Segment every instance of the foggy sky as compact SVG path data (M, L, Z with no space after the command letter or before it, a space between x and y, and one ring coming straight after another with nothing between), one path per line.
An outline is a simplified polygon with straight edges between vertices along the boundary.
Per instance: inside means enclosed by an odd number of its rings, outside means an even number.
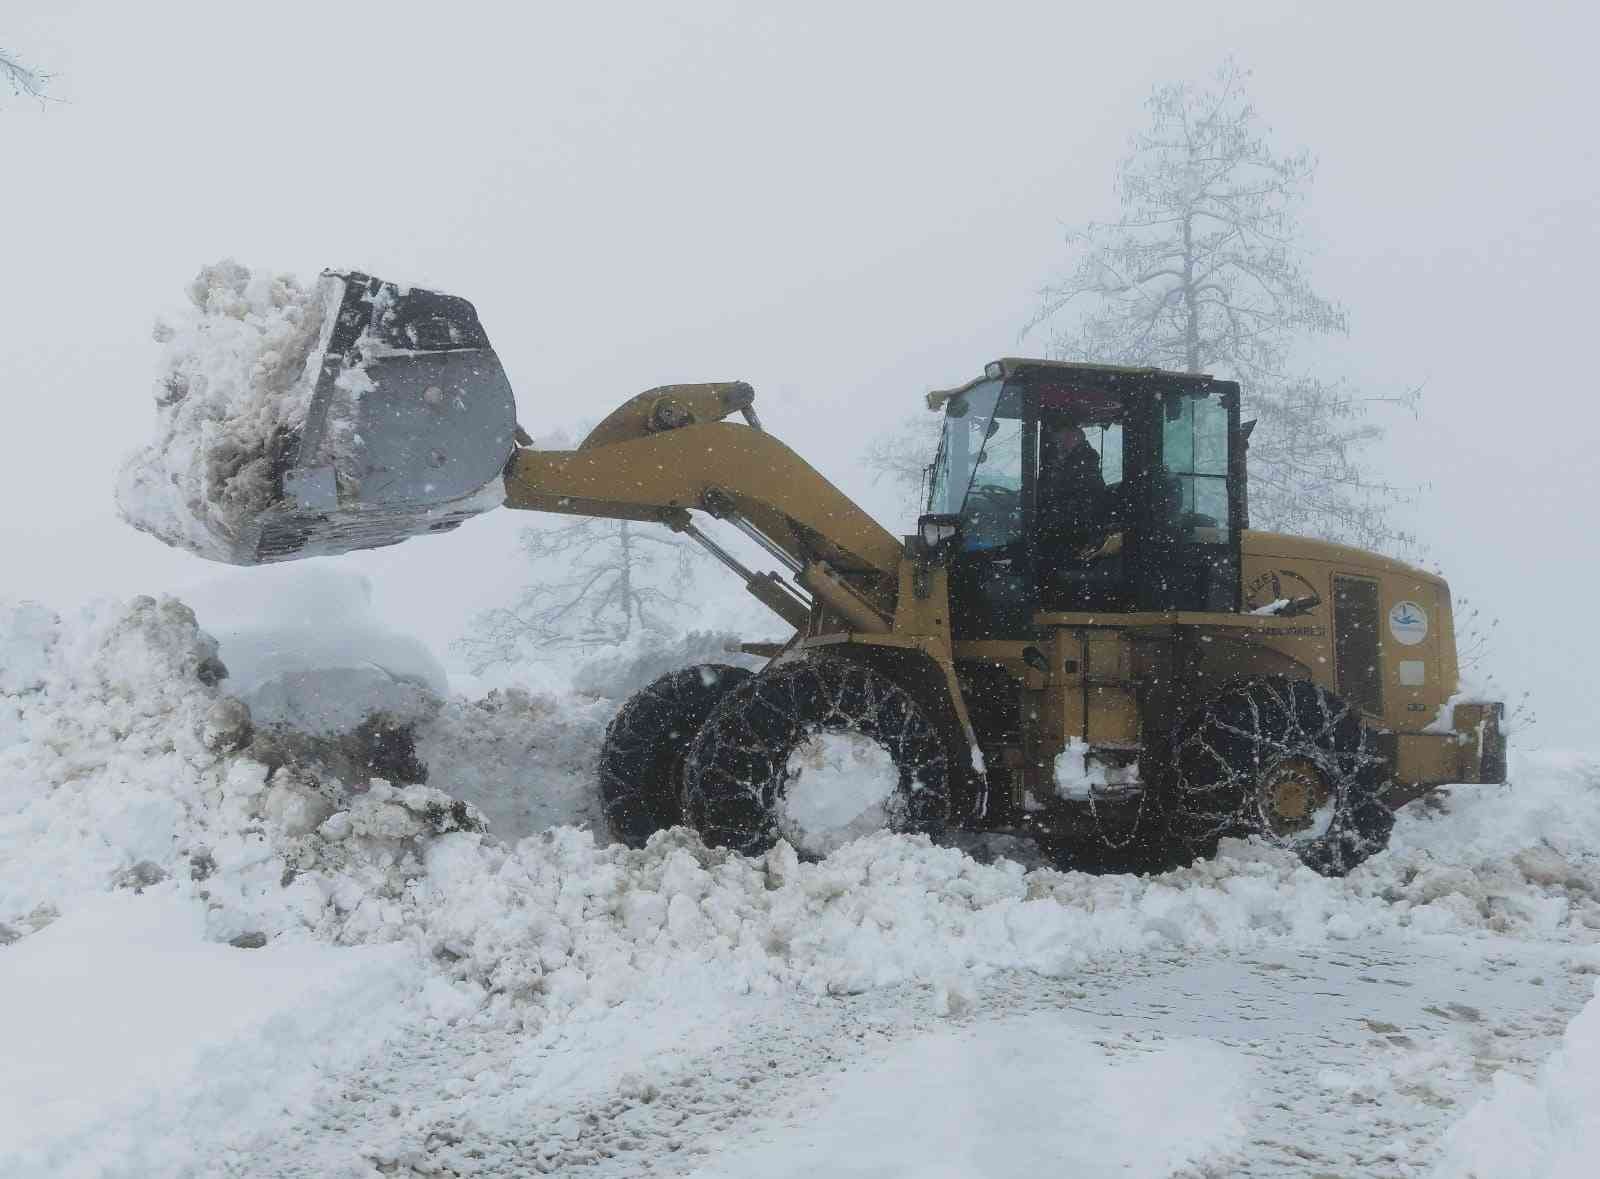
M1389 416L1383 474L1423 493L1408 518L1455 590L1501 618L1494 667L1512 698L1529 689L1539 720L1527 744L1600 748L1590 693L1600 642L1595 613L1600 415L1586 352L1595 331L1600 209L1591 57L1600 22L1584 4L794 4L228 3L11 1L0 8L0 44L56 74L61 104L0 104L0 431L0 593L68 606L91 594L167 591L216 571L117 522L110 488L120 456L152 432L153 314L176 304L198 266L225 256L309 277L324 266L349 266L472 298L511 375L524 423L535 431L594 418L651 384L749 379L765 425L880 514L894 499L858 462L866 439L917 409L924 389L964 382L994 356L1040 351L1045 337L1017 340L1040 288L1064 267L1063 228L1114 211L1111 176L1153 83L1208 73L1230 49L1255 72L1251 91L1281 147L1310 146L1322 164L1307 211L1320 290L1350 307L1352 336L1319 355L1375 392L1424 385L1422 417ZM520 580L516 515L498 511L451 534L337 560L372 574L384 614L442 649L475 609L509 600Z

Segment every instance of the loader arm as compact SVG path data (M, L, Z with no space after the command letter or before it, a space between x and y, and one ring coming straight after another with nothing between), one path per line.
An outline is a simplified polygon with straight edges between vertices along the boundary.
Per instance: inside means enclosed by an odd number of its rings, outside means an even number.
M759 428L709 419L749 408L750 399L725 392L749 386L674 386L639 395L610 416L574 451L546 451L524 448L515 451L505 471L507 508L659 522L679 528L690 509L744 522L786 555L808 589L830 575L886 618L892 617L902 551L901 542L785 444ZM826 601L837 597L836 585L825 585L821 592Z

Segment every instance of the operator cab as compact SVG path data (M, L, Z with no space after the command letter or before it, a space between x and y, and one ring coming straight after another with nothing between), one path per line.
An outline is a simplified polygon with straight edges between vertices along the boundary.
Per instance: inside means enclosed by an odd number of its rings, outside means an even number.
M945 409L944 430L932 473L927 512L957 526L948 558L955 638L1021 638L1031 636L1036 612L1237 611L1240 600L1239 534L1244 516L1244 465L1236 383L1162 371L1027 360L1001 360L988 365L984 377L956 390L930 394L930 405Z

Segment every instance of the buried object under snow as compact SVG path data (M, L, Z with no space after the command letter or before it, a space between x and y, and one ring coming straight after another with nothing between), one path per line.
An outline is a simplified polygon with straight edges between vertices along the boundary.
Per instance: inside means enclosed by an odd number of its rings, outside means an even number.
M501 472L515 445L515 404L507 378L468 300L391 283L359 273L325 272L311 289L228 262L202 270L189 292L197 313L182 326L157 328L168 345L167 369L158 383L158 438L127 460L118 483L118 502L125 519L166 542L217 560L246 565L389 545L424 532L447 530L503 501Z

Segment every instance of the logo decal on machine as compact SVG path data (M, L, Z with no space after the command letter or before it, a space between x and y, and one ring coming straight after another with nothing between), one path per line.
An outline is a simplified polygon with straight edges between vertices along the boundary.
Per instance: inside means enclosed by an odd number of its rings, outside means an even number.
M1291 569L1283 568L1261 572L1244 587L1245 609L1252 610L1263 608L1276 601L1300 598L1316 599L1320 604L1320 596L1312 583L1299 573Z
M1389 629L1396 641L1403 645L1410 646L1420 644L1427 636L1429 627L1427 613L1417 602L1405 600L1397 603L1390 609L1388 616Z

